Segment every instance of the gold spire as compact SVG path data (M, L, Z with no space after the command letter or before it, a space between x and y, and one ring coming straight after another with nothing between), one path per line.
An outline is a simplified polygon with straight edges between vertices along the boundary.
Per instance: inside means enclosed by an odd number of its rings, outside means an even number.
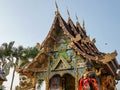
M59 14L58 6L56 0L55 0L56 10L55 14L57 14L55 15Z
M77 13L76 15L76 27L79 23L79 19L78 21Z
M76 13L76 22L80 22L79 21Z
M85 29L85 23L83 18L83 26L82 27L84 31Z
M68 9L67 8L68 19L70 19L70 14Z

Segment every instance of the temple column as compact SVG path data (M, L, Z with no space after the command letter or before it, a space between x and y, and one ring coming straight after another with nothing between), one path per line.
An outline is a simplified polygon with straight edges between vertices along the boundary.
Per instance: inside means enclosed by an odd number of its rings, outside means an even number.
M78 73L79 75L78 71L77 64L78 61L76 59L76 64L75 77L75 90L78 90Z
M50 68L50 58L47 60L49 60L48 63L48 67L46 73L46 90L49 90L50 86L49 88L49 80Z
M75 90L78 90L78 69L76 70L75 81Z

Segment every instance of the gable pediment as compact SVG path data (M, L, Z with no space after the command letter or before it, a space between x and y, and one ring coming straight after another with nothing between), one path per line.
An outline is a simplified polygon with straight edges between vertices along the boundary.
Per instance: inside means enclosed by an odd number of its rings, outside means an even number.
M65 59L61 56L56 60L56 61L52 68L52 70L57 70L70 69L71 67Z

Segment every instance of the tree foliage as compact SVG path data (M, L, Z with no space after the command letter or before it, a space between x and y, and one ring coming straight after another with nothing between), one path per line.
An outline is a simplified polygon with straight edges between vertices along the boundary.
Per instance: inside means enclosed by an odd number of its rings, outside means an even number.
M1 63L0 67L4 66L7 62L12 61L13 63L11 66L13 67L14 65L13 78L12 76L11 89L9 90L12 90L12 87L14 79L15 67L17 66L21 67L28 63L29 62L31 61L29 60L33 60L33 59L38 53L39 52L37 48L35 47L28 47L26 48L20 45L21 46L15 47L14 44L16 42L12 41L9 43L3 43L0 47L0 61L2 64Z

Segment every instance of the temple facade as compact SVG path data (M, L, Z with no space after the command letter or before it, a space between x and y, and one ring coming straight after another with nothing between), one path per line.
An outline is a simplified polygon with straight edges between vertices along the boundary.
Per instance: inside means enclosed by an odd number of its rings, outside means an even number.
M117 53L116 51L115 51L111 53L106 53L99 51L95 44L96 40L95 39L91 40L90 41L90 37L86 34L84 23L84 21L82 27L80 24L77 17L76 25L74 24L69 15L68 16L68 21L66 22L62 17L58 10L57 9L53 23L49 32L47 36L40 46L39 47L39 53L34 59L32 62L25 66L20 70L19 71L21 79L22 78L27 78L25 81L21 80L18 90L29 90L31 87L33 90L37 90L35 88L36 84L40 81L45 81L46 83L46 90L116 90L116 86L117 82L120 78L118 71L120 67L116 59Z

